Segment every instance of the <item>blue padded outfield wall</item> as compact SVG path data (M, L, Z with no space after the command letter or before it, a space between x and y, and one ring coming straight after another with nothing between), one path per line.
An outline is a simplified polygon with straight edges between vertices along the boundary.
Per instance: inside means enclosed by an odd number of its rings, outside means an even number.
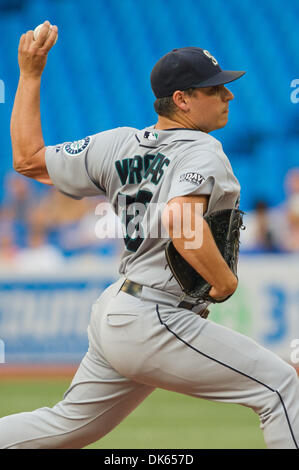
M42 122L46 145L75 140L109 128L120 126L144 127L155 122L156 116L153 109L154 97L150 88L149 76L154 63L164 54L174 48L195 45L209 50L224 68L247 71L245 77L229 86L236 99L231 103L230 121L226 129L214 132L214 136L221 140L242 185L242 207L246 210L251 209L257 198L263 198L272 206L281 203L285 197L283 181L288 169L299 165L299 57L298 36L299 0L155 0L19 0L0 0L0 110L1 144L0 196L2 200L4 175L11 170L11 151L9 131L9 121L18 79L17 51L20 34L48 19L59 27L59 40L50 53L42 84Z
M88 347L87 326L89 322L91 307L102 291L112 283L112 278L99 279L95 277L83 277L79 280L74 280L67 276L63 278L54 280L48 277L38 280L25 278L10 280L0 281L0 323L1 339L5 347L4 363L78 363L86 352Z

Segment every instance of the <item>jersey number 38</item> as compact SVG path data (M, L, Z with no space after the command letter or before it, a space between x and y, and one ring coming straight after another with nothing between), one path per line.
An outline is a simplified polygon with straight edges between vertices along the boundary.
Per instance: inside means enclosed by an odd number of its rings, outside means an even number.
M139 190L135 196L131 196L120 193L118 195L118 203L122 213L122 224L125 231L125 236L124 240L127 250L133 252L137 251L144 239L144 236L142 224L147 208L148 203L151 201L153 194L149 191L143 190Z

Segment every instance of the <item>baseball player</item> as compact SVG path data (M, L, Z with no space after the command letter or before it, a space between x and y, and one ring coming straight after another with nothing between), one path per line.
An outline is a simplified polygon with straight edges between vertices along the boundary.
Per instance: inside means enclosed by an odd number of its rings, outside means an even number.
M217 61L208 51L194 47L175 49L161 58L153 68L151 82L156 99L157 123L144 129L118 128L99 133L74 142L46 147L42 135L39 104L41 75L49 52L55 41L57 29L45 22L37 41L33 41L33 32L29 31L21 37L19 49L20 79L11 119L11 133L15 171L46 184L53 184L61 191L74 199L105 194L124 222L126 246L121 260L119 280L105 290L93 305L88 330L89 348L62 400L52 408L45 408L0 418L0 448L81 448L99 439L115 427L157 387L200 398L244 405L258 413L266 444L270 448L299 448L299 388L297 374L291 366L247 337L206 319L208 302L197 301L185 293L170 268L165 256L165 244L171 239L176 250L211 286L209 293L211 299L222 301L235 292L238 281L219 251L205 217L221 210L231 210L238 204L240 187L220 143L208 133L225 126L228 120L229 104L234 95L224 85L242 76L244 72L222 70ZM197 234L192 231L199 219L203 238L196 248L187 245ZM190 216L186 231L180 218L184 203L188 205ZM168 237L161 236L159 230L162 226L167 229ZM198 220L198 203L203 210ZM149 223L143 224L150 213Z

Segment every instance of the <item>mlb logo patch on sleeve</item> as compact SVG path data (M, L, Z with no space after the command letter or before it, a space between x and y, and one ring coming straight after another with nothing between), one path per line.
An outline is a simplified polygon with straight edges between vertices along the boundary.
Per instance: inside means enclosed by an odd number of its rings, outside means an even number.
M194 184L199 186L200 185L205 181L205 178L200 174L196 172L187 172L189 173L181 174L179 182L181 182L186 181Z
M85 138L74 142L65 144L63 149L65 154L73 156L77 155L86 151L89 146L91 142L91 136L90 138L89 136Z
M159 133L146 131L144 133L144 138L149 139L147 140L153 141L157 140L159 135L157 134Z

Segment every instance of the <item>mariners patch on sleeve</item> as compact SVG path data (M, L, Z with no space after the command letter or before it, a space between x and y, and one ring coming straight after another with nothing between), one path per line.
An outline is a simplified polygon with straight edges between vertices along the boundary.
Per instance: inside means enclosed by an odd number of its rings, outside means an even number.
M65 154L73 156L75 156L87 150L91 142L91 137L89 136L85 138L74 142L65 144L63 149Z
M181 182L186 181L194 184L198 186L202 184L205 180L205 178L200 174L196 172L187 172L189 173L182 174L180 177L179 182Z

